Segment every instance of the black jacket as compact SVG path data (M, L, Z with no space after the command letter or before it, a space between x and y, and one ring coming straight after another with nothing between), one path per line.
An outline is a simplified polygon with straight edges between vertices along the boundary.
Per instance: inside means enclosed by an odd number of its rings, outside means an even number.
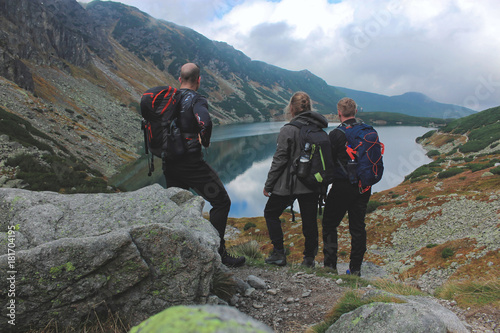
M349 159L349 157L346 151L346 147L347 139L345 133L341 130L334 128L329 134L332 150L332 156L334 163L334 179L348 179L348 177L344 171L347 167L347 163ZM358 121L354 118L345 121L344 124L351 125ZM344 168L342 169L340 162Z
M186 140L187 153L201 152L201 145L205 147L209 147L212 130L212 122L208 110L208 103L206 98L195 91L187 89L182 89L180 112L177 123L177 125L182 133L185 140ZM201 144L199 139L201 137Z

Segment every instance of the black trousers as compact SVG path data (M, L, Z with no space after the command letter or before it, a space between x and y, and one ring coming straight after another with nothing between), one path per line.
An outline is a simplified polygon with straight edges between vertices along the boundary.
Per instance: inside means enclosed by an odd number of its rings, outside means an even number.
M231 202L228 194L216 172L203 159L201 153L190 153L179 157L174 160L169 160L163 165L167 187L178 187L187 190L191 188L199 195L209 202L212 206L210 213L210 222L218 232L221 239L219 251L221 254L225 249L225 243L224 238Z
M351 271L360 270L364 255L366 251L366 241L365 218L367 206L371 194L371 190L360 195L358 185L353 185L347 180L342 180L336 179L332 185L327 197L324 212L322 223L323 231L323 240L324 262L325 266L331 266L336 267L337 261L338 240L337 229L341 222L347 211L349 220L349 229L351 236L351 243L350 266Z
M319 195L315 193L308 194L303 194L295 196L299 203L302 220L302 230L305 240L305 248L303 252L304 257L315 257L318 250L318 231L317 212ZM269 198L265 207L264 214L270 238L274 248L280 250L284 248L283 232L281 225L280 217L284 210L291 204L293 197L291 196L283 196L272 194Z

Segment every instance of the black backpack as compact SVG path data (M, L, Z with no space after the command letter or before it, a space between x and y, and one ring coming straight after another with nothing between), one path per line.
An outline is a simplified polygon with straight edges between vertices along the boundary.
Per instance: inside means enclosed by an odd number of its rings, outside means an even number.
M292 161L292 173L297 175L297 178L307 187L315 192L320 194L319 206L321 214L321 209L326 196L328 185L332 183L334 179L334 164L333 160L330 140L328 134L320 127L315 123L306 121L302 120L294 120L287 124L299 128L299 132L301 152L298 158ZM292 216L294 219L293 208L293 201L292 204ZM293 184L290 184L290 189L292 192Z
M186 150L184 141L180 131L177 126L176 121L179 114L179 107L182 96L182 92L178 89L170 86L159 86L147 90L142 96L140 103L142 119L142 130L144 131L145 151L146 154L152 153L150 161L148 158L149 170L148 176L150 176L154 170L153 156L157 156L164 160L173 156L182 155Z
M288 124L300 128L300 143L301 151L300 155L293 163L293 171L301 182L309 188L314 191L320 192L333 182L334 177L333 170L334 165L332 156L330 139L328 135L324 130L314 123L310 122L305 122L298 120L294 120Z

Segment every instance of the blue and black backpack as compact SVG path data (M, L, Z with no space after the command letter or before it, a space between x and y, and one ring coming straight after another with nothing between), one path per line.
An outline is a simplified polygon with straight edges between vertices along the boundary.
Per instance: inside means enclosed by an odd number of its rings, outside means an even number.
M338 162L345 176L349 179L352 184L358 184L360 193L364 193L381 180L383 174L384 168L383 164L384 144L380 142L377 131L371 126L366 124L361 121L358 121L351 125L343 123L336 128L344 132L347 140L346 145L346 151L349 157L347 165L343 165L339 160Z

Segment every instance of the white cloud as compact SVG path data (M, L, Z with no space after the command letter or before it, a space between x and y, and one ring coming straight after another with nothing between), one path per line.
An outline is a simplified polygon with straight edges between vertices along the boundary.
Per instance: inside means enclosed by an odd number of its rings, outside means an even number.
M495 0L444 0L440 1L428 0L413 1L409 0L346 0L336 3L325 0L283 0L279 1L251 0L218 0L214 1L192 0L162 2L146 0L123 0L122 2L135 6L155 17L190 27L211 39L226 42L255 60L261 60L280 67L292 70L308 69L333 85L388 95L395 95L410 91L419 91L440 102L462 105L479 110L500 104L500 35L500 3Z

